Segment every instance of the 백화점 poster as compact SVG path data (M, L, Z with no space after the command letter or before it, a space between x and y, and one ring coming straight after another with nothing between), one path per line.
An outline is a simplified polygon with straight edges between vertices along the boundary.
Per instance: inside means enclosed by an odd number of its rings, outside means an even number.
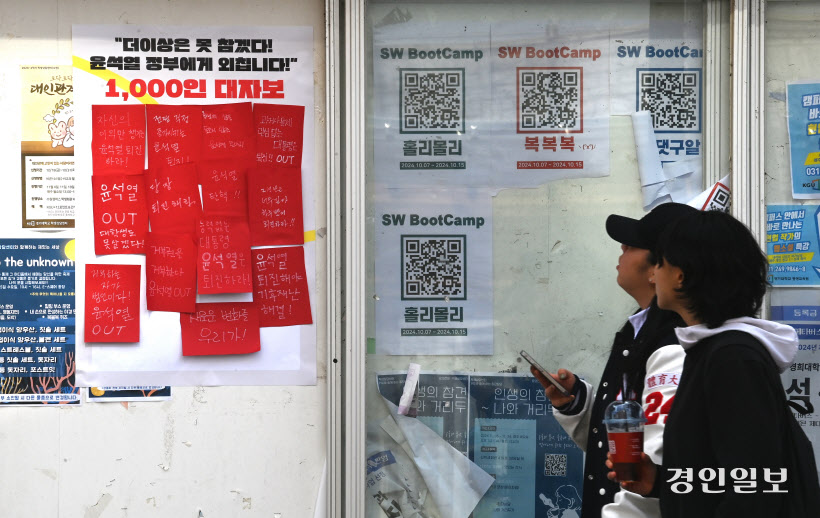
M792 183L792 194L795 199L816 199L820 197L820 82L807 82L805 83L791 83L787 85L787 101L791 175Z
M769 263L768 281L774 286L820 286L820 257L818 257L818 247L820 240L818 233L818 214L820 214L820 205L769 205L767 209L766 229L767 241L767 255Z
M553 417L550 403L538 381L533 376L514 374L448 373L427 373L421 372L412 410L416 413L416 418L439 435L451 446L465 455L495 480L471 514L476 518L514 516L570 516L573 511L580 515L583 466L583 453L572 441ZM407 374L379 373L377 379L379 392L388 401L398 405Z
M80 404L80 392L75 380L76 365L75 356L75 286L74 239L1 239L0 244L0 404Z

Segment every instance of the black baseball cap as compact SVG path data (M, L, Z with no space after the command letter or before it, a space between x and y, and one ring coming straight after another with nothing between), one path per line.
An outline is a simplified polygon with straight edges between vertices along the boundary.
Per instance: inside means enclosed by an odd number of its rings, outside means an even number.
M657 206L639 220L615 214L608 216L606 223L606 231L613 240L626 245L638 248L651 250L655 248L659 237L662 232L669 224L686 215L698 212L698 210L688 205L673 202L669 202Z

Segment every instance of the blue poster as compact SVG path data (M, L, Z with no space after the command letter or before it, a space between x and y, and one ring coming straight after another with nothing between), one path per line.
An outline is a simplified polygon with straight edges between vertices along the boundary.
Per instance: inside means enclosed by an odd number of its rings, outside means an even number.
M421 373L413 407L418 418L485 471L494 477L495 481L473 512L473 518L560 516L567 511L573 511L580 515L583 477L583 454L553 417L551 405L538 381L530 375L504 374L429 374ZM398 404L404 386L405 374L380 374L378 378L379 392L389 401Z
M75 385L75 284L74 239L0 239L0 404L80 404L79 388Z
M820 239L818 232L818 212L820 212L820 205L769 205L767 209L766 229L767 239L767 256L769 263L768 281L774 286L820 286L820 258L818 254Z
M792 194L795 199L813 199L820 198L820 83L792 83L787 86L788 124L790 147L790 158L792 178Z
M799 342L798 351L793 362L787 370L781 374L781 378L789 406L795 417L814 446L815 460L820 464L820 403L818 387L820 387L820 300L815 289L776 289L771 291L771 319L792 326L798 334Z

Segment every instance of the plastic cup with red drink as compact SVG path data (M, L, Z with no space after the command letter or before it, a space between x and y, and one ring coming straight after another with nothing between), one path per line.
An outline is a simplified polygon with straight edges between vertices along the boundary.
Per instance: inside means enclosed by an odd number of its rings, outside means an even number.
M611 460L619 481L634 481L637 477L637 469L643 451L644 425L646 421L641 405L637 401L631 400L624 401L614 401L606 408L603 421L607 428L608 441Z

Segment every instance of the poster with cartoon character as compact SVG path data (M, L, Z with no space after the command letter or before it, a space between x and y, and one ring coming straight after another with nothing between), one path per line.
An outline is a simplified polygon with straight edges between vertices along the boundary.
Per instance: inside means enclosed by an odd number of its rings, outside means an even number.
M50 114L46 114L42 119L48 123L48 131L52 140L52 149L61 146L64 148L72 148L74 145L74 137L73 133L74 129L73 102L67 98L55 103L55 107Z
M74 126L73 69L69 66L21 66L21 169L21 213L22 227L30 229L57 229L74 228L75 200Z

